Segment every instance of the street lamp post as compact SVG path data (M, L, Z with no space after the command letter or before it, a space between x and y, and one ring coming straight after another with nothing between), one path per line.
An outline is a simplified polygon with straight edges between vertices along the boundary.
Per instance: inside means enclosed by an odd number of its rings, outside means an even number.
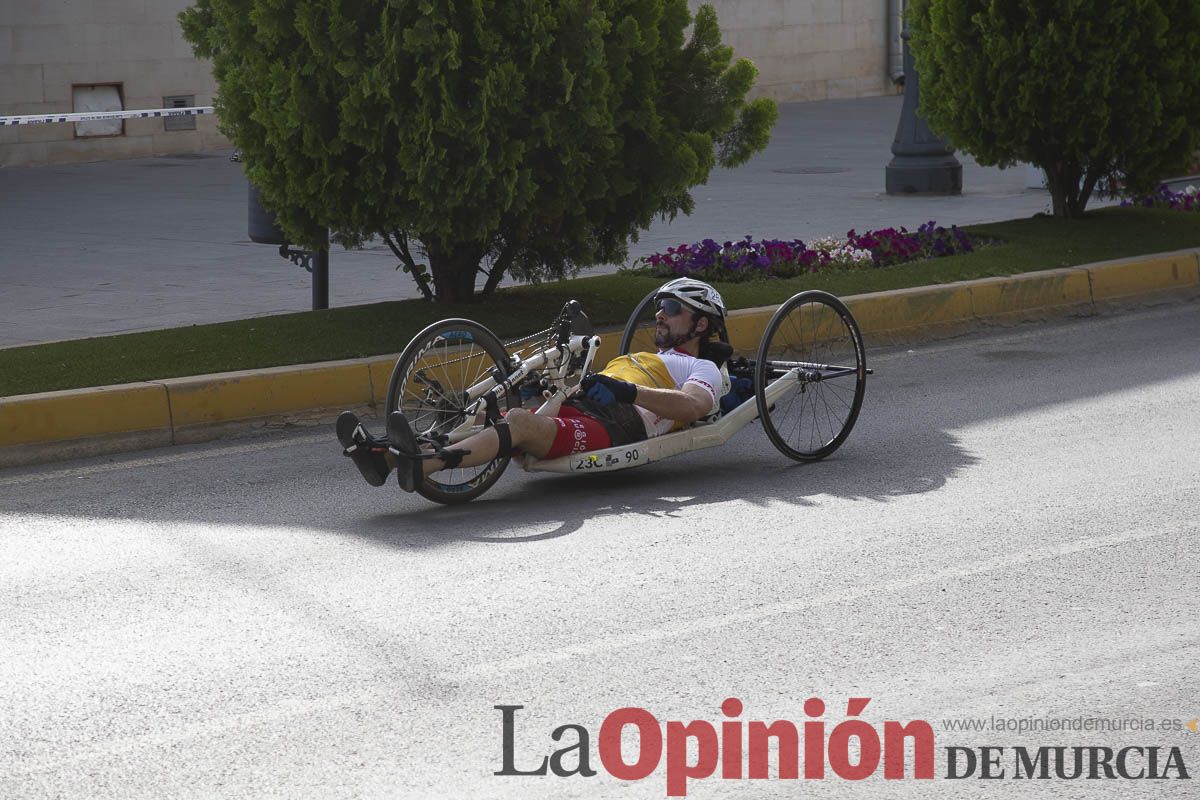
M924 119L917 114L919 99L919 82L909 44L910 35L907 25L902 34L905 83L904 99L892 149L894 157L886 167L885 176L886 193L890 195L903 194L962 194L962 167L948 142L931 131Z
M258 189L252 184L248 184L248 228L249 238L256 243L279 245L279 254L312 274L312 310L320 310L329 308L329 256L328 245L315 251L303 250L290 247L285 234L276 224L274 214L263 207L259 199Z

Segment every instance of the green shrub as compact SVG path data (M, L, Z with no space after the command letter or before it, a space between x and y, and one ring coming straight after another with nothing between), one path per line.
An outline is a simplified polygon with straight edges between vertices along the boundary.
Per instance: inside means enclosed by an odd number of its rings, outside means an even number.
M1045 169L1056 217L1078 217L1098 183L1145 192L1172 170L1183 169L1200 141L1200 4L1194 0L915 0L909 9L912 49L921 84L921 113L934 129L985 165L1008 166L1024 160Z
M692 20L685 0L201 0L180 15L183 32L199 57L211 58L219 89L217 102L222 128L241 150L248 176L294 242L319 247L328 228L347 247L382 235L428 295L449 303L471 300L480 271L486 274L485 296L506 273L532 280L570 275L580 266L624 260L628 240L656 218L692 210L691 187L705 181L714 164L737 165L765 146L778 111L770 100L745 101L757 70L722 45L714 9L703 5Z

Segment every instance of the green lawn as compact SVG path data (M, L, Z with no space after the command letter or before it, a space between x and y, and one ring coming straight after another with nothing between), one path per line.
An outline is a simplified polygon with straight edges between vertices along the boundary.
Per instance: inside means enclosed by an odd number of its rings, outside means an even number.
M578 298L597 327L621 326L637 301L661 281L624 274L585 278L503 290L496 301L483 305L447 306L412 300L257 318L248 320L0 350L0 396L254 368L396 353L425 325L442 318L466 315L507 338L545 328L566 299ZM1200 215L1161 210L1108 208L1091 212L1071 223L1040 217L969 227L970 234L1001 242L968 255L913 263L890 268L813 275L786 280L718 285L731 309L776 304L804 288L821 288L840 296L1062 267L1135 255L1200 246Z

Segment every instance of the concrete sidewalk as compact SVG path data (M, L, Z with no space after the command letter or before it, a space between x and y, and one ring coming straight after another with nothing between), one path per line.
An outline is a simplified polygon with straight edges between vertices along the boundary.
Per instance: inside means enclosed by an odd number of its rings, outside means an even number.
M278 256L276 248L250 243L246 229L246 184L240 164L229 162L230 151L75 165L0 169L0 347L307 310L311 303L309 274ZM693 191L697 207L693 216L656 225L631 247L631 258L702 238L731 239L745 236L806 239L858 229L905 225L912 228L928 220L959 225L1024 217L1049 209L1046 191L1026 188L1027 171L981 168L964 155L964 194L954 197L889 197L883 193L884 173L900 110L900 96L784 105L769 148L741 169L716 171L708 184ZM416 289L384 245L358 251L334 250L331 254L330 304L340 306L417 296Z

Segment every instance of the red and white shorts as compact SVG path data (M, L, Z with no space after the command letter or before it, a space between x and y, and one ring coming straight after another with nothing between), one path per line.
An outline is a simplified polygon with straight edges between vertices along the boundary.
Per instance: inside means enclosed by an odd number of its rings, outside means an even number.
M570 454L603 449L613 445L609 434L601 422L570 405L563 405L557 416L552 418L559 428L548 452L542 458L547 460Z

